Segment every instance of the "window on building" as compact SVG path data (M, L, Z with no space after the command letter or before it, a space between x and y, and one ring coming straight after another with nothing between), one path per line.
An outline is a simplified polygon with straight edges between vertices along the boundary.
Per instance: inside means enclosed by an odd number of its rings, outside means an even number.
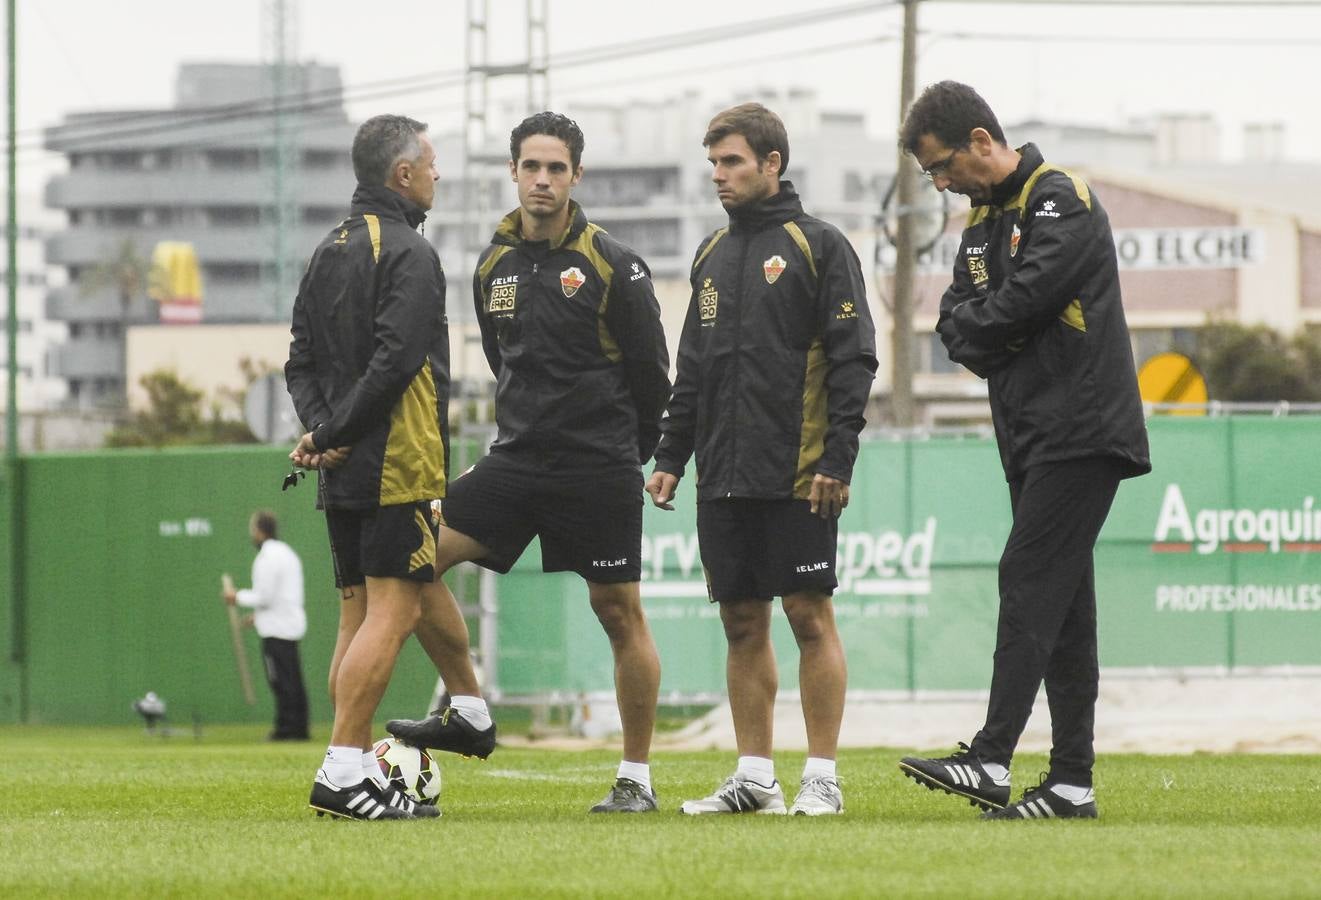
M261 213L259 208L254 206L217 206L206 208L206 219L209 226L222 227L253 226L261 223Z
M862 173L850 170L844 172L842 196L846 202L862 202L867 200L872 196L870 180Z
M650 205L658 200L677 200L679 192L679 171L675 168L647 168L641 169L594 171L575 190L575 198L588 208Z
M964 371L962 366L950 360L947 351L938 334L929 333L924 335L917 335L917 345L914 349L916 366L917 371L935 374L956 374Z
M683 252L679 245L679 224L677 220L656 219L627 221L611 220L601 220L599 224L613 236L639 253L644 259L650 256L675 256Z
M182 211L176 208L168 207L147 207L142 212L142 225L160 227L180 224L182 216Z
M1161 352L1176 352L1191 356L1196 351L1196 330L1191 328L1143 328L1129 330L1136 365L1140 366L1147 360Z
M144 167L144 154L140 151L111 151L100 154L100 160L103 167L113 171L141 171Z
M302 166L307 169L330 169L344 166L351 162L351 158L345 152L332 150L310 149L304 151L302 155Z
M136 227L143 224L144 210L138 207L124 208L115 208L105 209L105 224L114 227Z
M149 152L143 154L143 168L149 170L166 170L178 167L178 151L166 148Z
M257 170L260 166L260 152L254 148L214 148L207 151L205 157L208 169L222 171L247 170Z
M313 225L323 225L327 227L340 221L345 217L347 210L340 206L310 206L302 208L302 220L304 224Z
M260 281L261 275L261 268L259 264L252 263L224 262L222 263L208 263L203 268L205 280L217 284L232 285L247 284L254 284Z

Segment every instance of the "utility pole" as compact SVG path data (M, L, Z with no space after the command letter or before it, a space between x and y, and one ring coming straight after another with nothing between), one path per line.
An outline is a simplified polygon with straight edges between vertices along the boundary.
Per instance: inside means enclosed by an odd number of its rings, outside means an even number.
M273 321L284 321L292 305L296 267L290 256L297 239L296 230L299 224L295 185L297 141L297 114L294 109L295 98L302 92L302 72L296 59L299 30L297 0L266 0L264 12L273 115L272 154L273 238L271 246L274 258L272 275L271 317Z
M18 450L17 376L17 335L18 331L17 310L17 242L18 236L16 182L17 169L16 148L16 0L8 0L7 11L7 157L8 169L6 245L7 249L7 373L6 444L7 472L12 477L15 472Z
M917 192L917 172L901 147L898 152L896 202L897 224L895 245L896 255L894 275L891 348L892 354L891 409L893 424L901 429L915 425L915 408L913 392L913 284L916 260L915 221L914 209ZM915 96L917 19L919 0L904 0L904 21L899 111L901 124Z
M7 368L6 447L3 479L0 483L4 504L2 533L4 545L0 550L0 559L4 564L4 584L0 585L0 602L8 605L7 616L0 614L0 619L8 618L10 630L6 659L0 666L10 662L15 666L18 678L17 685L16 721L25 722L27 713L26 634L26 610L23 590L21 548L21 503L19 477L17 388L17 241L18 237L16 136L17 78L16 0L7 0L7 159L8 177L7 200Z

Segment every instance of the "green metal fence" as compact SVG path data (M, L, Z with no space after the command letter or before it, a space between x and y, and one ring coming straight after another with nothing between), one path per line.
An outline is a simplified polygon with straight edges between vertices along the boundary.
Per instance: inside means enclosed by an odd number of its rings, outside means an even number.
M245 526L251 510L266 506L278 513L285 538L302 556L307 578L309 631L302 650L316 720L330 718L324 686L338 609L324 527L311 484L281 493L285 451L266 447L31 456L20 461L19 596L0 595L5 654L0 666L0 721L107 723L133 721L130 702L150 689L167 698L174 723L265 720L272 714L267 691L249 708L242 699L217 579L224 570L246 584L252 557ZM1155 473L1123 484L1096 553L1102 665L1106 667L1194 670L1321 666L1321 518L1315 448L1321 445L1321 419L1157 418L1150 423ZM1009 526L1008 499L993 442L983 439L934 438L864 442L837 550L841 585L835 602L854 691L979 690L988 685L997 603L995 566ZM555 697L613 691L610 650L576 575L543 575L535 544L509 575L494 578L495 603L473 630L486 636L488 689L495 697ZM707 602L695 535L691 484L685 483L673 513L646 508L643 595L662 659L662 692L673 699L715 696L724 688L724 644L717 611ZM415 643L408 644L382 708L383 716L420 713L435 682L435 672ZM797 654L785 620L776 614L773 629L783 689L797 687ZM254 679L261 680L257 639L246 637ZM475 603L478 579L467 578L459 588Z

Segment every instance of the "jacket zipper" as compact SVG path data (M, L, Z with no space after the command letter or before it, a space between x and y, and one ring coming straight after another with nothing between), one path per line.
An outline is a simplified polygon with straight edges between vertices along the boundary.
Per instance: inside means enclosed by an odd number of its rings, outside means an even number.
M739 260L738 274L736 282L735 303L734 365L732 375L733 384L730 393L733 403L732 417L733 427L730 456L733 463L730 478L732 487L738 471L737 439L739 430L738 423L738 410L740 399L738 388L742 364L741 345L740 341L741 331L742 306L744 301L743 286L749 242L745 236L740 236L742 244ZM734 491L726 491L726 498L732 498Z

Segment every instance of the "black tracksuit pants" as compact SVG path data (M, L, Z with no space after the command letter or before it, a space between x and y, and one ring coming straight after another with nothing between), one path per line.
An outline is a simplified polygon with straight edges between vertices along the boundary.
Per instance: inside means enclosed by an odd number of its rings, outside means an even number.
M262 649L267 679L275 698L275 722L271 737L275 739L296 740L308 739L309 733L309 707L301 669L298 641L267 637L262 639Z
M1000 607L989 706L985 725L972 742L972 750L983 759L1008 766L1044 679L1052 726L1050 781L1087 787L1092 785L1094 716L1099 680L1093 550L1123 474L1119 463L1111 458L1099 457L1040 464L1009 483L1013 523L999 566Z

